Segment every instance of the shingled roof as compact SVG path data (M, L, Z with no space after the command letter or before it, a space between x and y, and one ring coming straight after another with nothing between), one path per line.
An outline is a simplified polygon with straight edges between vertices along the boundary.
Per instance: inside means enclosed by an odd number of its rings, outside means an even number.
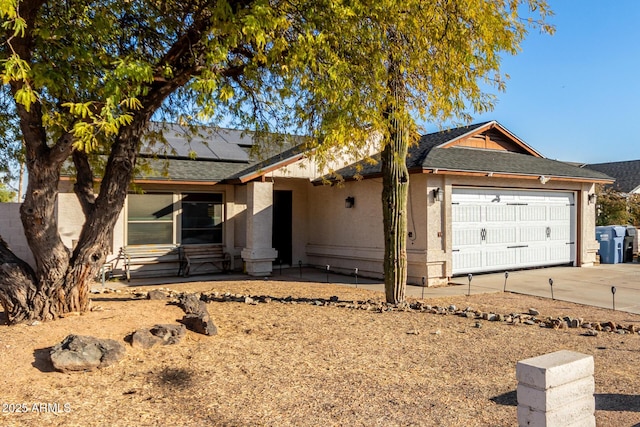
M138 182L145 181L170 182L203 182L214 183L223 181L228 177L236 174L248 166L249 162L216 161L168 158L164 159L146 159L147 167L140 170L133 179Z
M634 160L630 161L625 161L594 164L588 164L583 167L600 172L612 177L616 180L613 186L614 189L626 193L640 192L640 160Z
M410 147L407 162L409 172L438 171L467 172L533 176L559 177L600 181L613 181L606 174L563 162L545 158L496 122L490 121L428 134L422 137L417 145ZM462 146L452 146L453 142L473 134L480 133L489 128L498 130L522 146L524 152L517 152L475 148ZM363 161L338 170L336 175L348 180L358 177L372 177L381 175L380 154L372 157L373 161ZM324 180L330 180L335 177L325 176ZM313 182L319 184L323 179Z

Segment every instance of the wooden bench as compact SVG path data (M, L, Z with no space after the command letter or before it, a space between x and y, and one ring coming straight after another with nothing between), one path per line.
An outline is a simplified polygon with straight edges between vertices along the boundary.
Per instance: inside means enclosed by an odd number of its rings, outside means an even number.
M119 257L123 258L124 264L124 268L127 281L130 281L132 265L142 265L165 264L172 263L178 265L177 275L181 274L183 263L180 246L171 244L169 245L140 245L126 246L121 248Z
M222 245L194 245L192 246L182 246L182 264L181 271L186 278L192 271L195 271L194 265L200 267L206 264L211 264L226 273L230 268L231 260L230 254L224 252Z

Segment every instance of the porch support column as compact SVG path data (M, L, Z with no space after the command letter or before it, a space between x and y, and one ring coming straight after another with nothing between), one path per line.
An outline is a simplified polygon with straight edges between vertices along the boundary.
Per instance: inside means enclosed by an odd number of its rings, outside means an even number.
M246 272L252 276L267 276L271 274L272 270L272 263L277 257L277 252L272 246L273 202L273 183L269 182L252 182L247 185L247 209L246 232L246 241L247 247L242 250L241 254L242 258L245 263Z

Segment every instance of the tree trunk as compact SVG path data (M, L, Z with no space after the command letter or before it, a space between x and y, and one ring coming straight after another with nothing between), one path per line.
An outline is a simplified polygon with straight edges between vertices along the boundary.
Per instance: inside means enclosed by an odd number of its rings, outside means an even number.
M37 100L28 107L16 101L16 109L24 143L28 182L24 200L20 212L26 238L35 260L35 269L14 255L0 236L0 300L9 324L33 320L52 320L67 312L88 310L90 284L111 251L113 228L122 209L133 174L141 138L152 116L168 97L192 78L200 65L198 58L208 44L200 43L209 30L210 16L204 13L194 21L189 31L179 37L158 62L163 70L168 65L173 71L173 79L152 79L139 98L141 108L131 112L132 122L120 128L112 144L106 144L110 153L97 198L93 192L93 177L85 154L74 155L77 184L74 188L85 216L85 222L73 253L64 246L58 232L56 206L61 166L72 156L74 138L71 133L62 134L57 141L49 141L43 118L43 107ZM37 28L36 19L44 0L20 1L20 17L24 19L26 31L11 35L12 29L4 36L10 38L12 51L27 63L31 62L34 45L34 34L31 30ZM14 98L28 83L20 78L9 82ZM243 69L234 66L225 71L231 73Z
M406 162L408 152L409 136L406 124L406 118L403 112L404 92L405 88L397 64L392 59L389 68L389 91L393 98L389 103L386 113L388 133L388 139L382 152L381 162L383 179L382 201L383 205L383 224L385 239L384 264L383 262L386 302L394 304L404 303L405 299L407 272L406 236L407 230L407 201L409 178Z

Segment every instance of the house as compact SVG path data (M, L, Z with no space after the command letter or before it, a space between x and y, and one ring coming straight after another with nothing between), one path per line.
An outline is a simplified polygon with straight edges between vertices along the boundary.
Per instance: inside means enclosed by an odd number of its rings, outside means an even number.
M615 182L612 187L617 191L628 194L640 193L640 160L634 160L632 161L625 161L594 164L587 164L585 167L595 171L601 172L611 177L615 178Z
M251 135L224 129L211 137L192 138L188 143L174 135L175 152L165 154L167 162L149 157L149 170L156 171L166 165L166 174L148 173L135 177L135 185L145 192L130 193L114 230L113 257L122 246L144 244L219 244L232 256L232 266L257 277L270 274L274 265L330 265L332 271L353 272L356 267L361 276L382 277L383 239L380 165L362 161L359 168L347 162L345 167L333 166L344 179L339 185L324 185L332 178L296 145L258 163L246 152L252 144ZM496 121L491 121L425 135L410 151L408 162L410 177L408 208L408 283L435 285L446 283L453 275L553 265L592 266L599 246L595 238L594 184L612 184L612 179L603 173L546 158ZM58 208L59 229L68 247L77 239L82 221L81 209L72 191L72 182L62 182Z

